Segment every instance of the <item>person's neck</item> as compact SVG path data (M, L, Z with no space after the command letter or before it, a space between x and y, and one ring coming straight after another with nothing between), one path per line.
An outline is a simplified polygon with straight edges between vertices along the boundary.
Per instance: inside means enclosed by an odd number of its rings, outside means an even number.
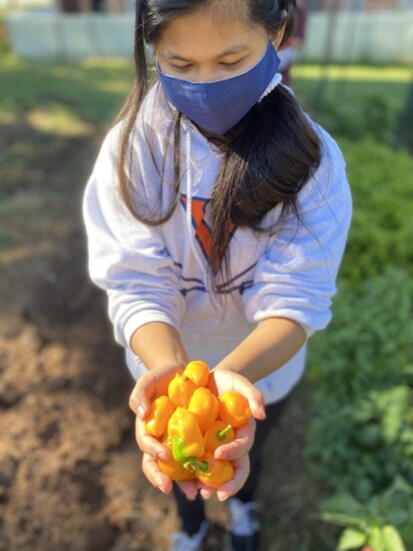
M201 134L207 139L210 140L220 140L222 141L224 139L222 135L216 134L203 128L198 125L196 125Z
M226 145L228 141L228 138L224 135L220 135L207 130L197 125L196 125L201 134L209 141L215 145L220 148Z

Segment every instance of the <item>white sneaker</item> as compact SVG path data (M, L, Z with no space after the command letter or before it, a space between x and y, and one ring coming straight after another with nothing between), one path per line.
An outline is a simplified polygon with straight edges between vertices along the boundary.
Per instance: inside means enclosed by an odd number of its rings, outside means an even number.
M172 548L171 546L170 551L200 551L202 543L204 540L208 530L208 521L203 521L199 530L197 533L191 536L184 532L178 532L174 533L171 537L173 541Z
M237 536L250 536L259 531L260 529L260 523L258 519L257 512L258 504L254 501L245 503L235 498L231 498L228 500L231 519L231 533Z
M231 519L230 538L230 547L232 551L257 551L259 548L260 532L260 523L258 517L258 505L255 501L245 503L235 498L230 498L228 502Z

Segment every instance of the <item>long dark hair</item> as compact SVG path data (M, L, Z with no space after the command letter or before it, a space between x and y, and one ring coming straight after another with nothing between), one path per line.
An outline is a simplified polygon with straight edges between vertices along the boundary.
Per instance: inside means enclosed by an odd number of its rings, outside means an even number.
M320 146L318 138L305 116L298 102L286 88L278 86L260 102L256 104L242 120L223 137L225 153L219 174L215 183L210 203L212 230L211 253L209 259L209 265L213 279L218 277L216 268L223 259L224 272L229 269L228 233L233 224L259 232L266 231L275 232L284 215L291 210L299 217L297 195L320 163ZM181 172L180 163L180 114L175 118L171 131L174 135L174 196L167 210L156 217L143 215L134 199L133 183L128 175L132 152L130 141L136 119L148 89L148 75L145 45L155 45L166 23L176 17L187 14L204 6L213 5L215 0L136 0L135 42L134 52L136 71L136 78L130 94L117 119L123 122L118 163L118 177L121 196L129 210L136 219L150 225L160 225L171 217L179 200ZM263 25L270 35L292 20L295 10L295 0L219 0L218 5L242 2L247 9L249 21ZM261 225L265 215L277 205L281 205L281 215L274 225L263 229Z

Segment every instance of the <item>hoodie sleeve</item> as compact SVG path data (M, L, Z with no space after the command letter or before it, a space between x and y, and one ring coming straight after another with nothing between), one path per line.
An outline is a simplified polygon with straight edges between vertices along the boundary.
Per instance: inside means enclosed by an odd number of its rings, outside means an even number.
M269 317L283 317L291 319L301 324L309 337L315 331L325 328L331 319L331 310L332 298L336 291L336 278L344 251L352 213L351 195L345 171L345 164L339 148L324 131L321 136L322 148L322 160L320 166L300 193L298 202L301 216L301 222L292 213L282 222L280 230L271 238L266 251L259 260L255 270L254 283L243 295L247 319L252 323L257 323Z
M131 337L135 330L148 322L161 321L178 328L184 309L184 301L179 291L178 277L172 260L164 244L160 226L151 227L137 221L127 210L117 192L115 163L118 140L119 127L115 127L105 139L85 191L83 202L83 213L88 239L89 269L91 278L95 284L107 292L109 316L113 324L116 341L124 347L129 347ZM147 169L153 161L144 146L135 146L134 182L141 182L144 187L151 183L155 184L156 171Z

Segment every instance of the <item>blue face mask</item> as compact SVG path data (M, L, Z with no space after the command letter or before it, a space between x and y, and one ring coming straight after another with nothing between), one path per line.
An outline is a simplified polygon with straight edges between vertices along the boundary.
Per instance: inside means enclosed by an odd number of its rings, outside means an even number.
M168 99L174 106L196 124L202 128L219 135L224 134L238 123L259 100L276 73L280 61L270 40L266 52L257 64L243 73L225 79L203 83L187 81L165 74L157 67L161 84Z

